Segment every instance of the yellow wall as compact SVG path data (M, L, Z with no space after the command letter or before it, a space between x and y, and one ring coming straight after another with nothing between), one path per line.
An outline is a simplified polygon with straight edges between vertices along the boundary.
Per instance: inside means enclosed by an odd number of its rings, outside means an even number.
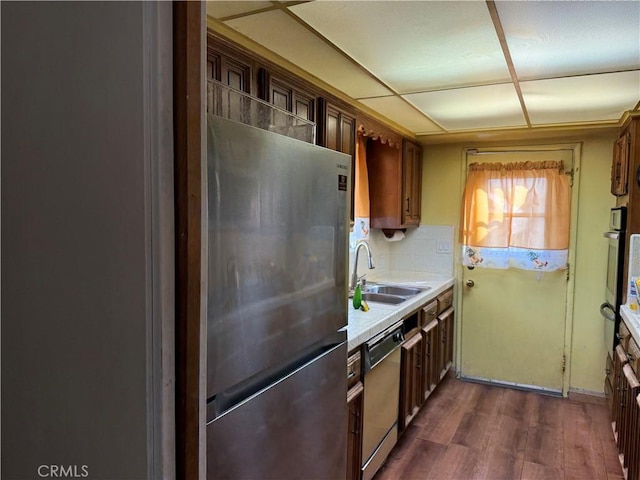
M422 209L422 223L436 225L440 224L455 225L457 238L462 191L462 176L464 161L464 148L567 143L582 142L582 152L578 208L576 258L576 264L572 267L575 277L573 330L570 357L570 389L603 392L605 348L603 319L599 313L599 305L604 301L607 243L601 234L607 230L609 209L615 205L615 198L609 193L611 159L614 136L607 134L602 136L576 137L546 141L505 142L488 144L473 143L424 146Z

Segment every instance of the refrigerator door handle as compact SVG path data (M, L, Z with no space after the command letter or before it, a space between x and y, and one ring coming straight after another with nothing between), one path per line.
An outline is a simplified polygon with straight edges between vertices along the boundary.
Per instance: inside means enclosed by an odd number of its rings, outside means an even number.
M600 312L602 316L608 320L613 321L615 321L615 313L613 309L609 304L605 302L600 307Z
M346 340L346 331L338 332L322 341L318 342L299 354L296 359L283 365L267 370L239 384L208 399L207 406L207 423L219 417L234 409L252 397L280 382L317 360L330 354L335 350L342 347Z

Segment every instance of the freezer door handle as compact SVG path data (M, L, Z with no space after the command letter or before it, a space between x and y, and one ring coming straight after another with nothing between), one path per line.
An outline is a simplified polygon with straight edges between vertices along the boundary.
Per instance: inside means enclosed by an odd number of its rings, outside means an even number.
M208 399L207 404L207 421L210 421L237 407L255 395L279 382L295 373L319 358L327 356L344 345L346 340L346 331L339 331L312 345L291 361L267 370L239 384Z
M612 308L609 304L605 302L600 307L600 312L602 316L611 321L615 321L615 313Z

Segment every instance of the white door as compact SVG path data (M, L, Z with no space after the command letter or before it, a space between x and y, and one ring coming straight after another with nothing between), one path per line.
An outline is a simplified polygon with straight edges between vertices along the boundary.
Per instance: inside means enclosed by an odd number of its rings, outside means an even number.
M463 268L461 294L462 312L460 324L460 372L462 377L557 392L563 390L567 292L567 271L542 272L514 269ZM475 162L512 162L552 160L563 160L566 171L572 167L573 150L540 152L504 152L493 154L467 155L467 164Z

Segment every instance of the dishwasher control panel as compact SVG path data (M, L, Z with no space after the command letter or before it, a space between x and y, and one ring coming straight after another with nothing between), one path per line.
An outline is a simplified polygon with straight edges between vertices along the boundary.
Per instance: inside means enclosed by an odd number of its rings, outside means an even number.
M365 343L364 348L364 369L365 373L373 368L391 353L398 348L404 342L403 325L401 321Z

